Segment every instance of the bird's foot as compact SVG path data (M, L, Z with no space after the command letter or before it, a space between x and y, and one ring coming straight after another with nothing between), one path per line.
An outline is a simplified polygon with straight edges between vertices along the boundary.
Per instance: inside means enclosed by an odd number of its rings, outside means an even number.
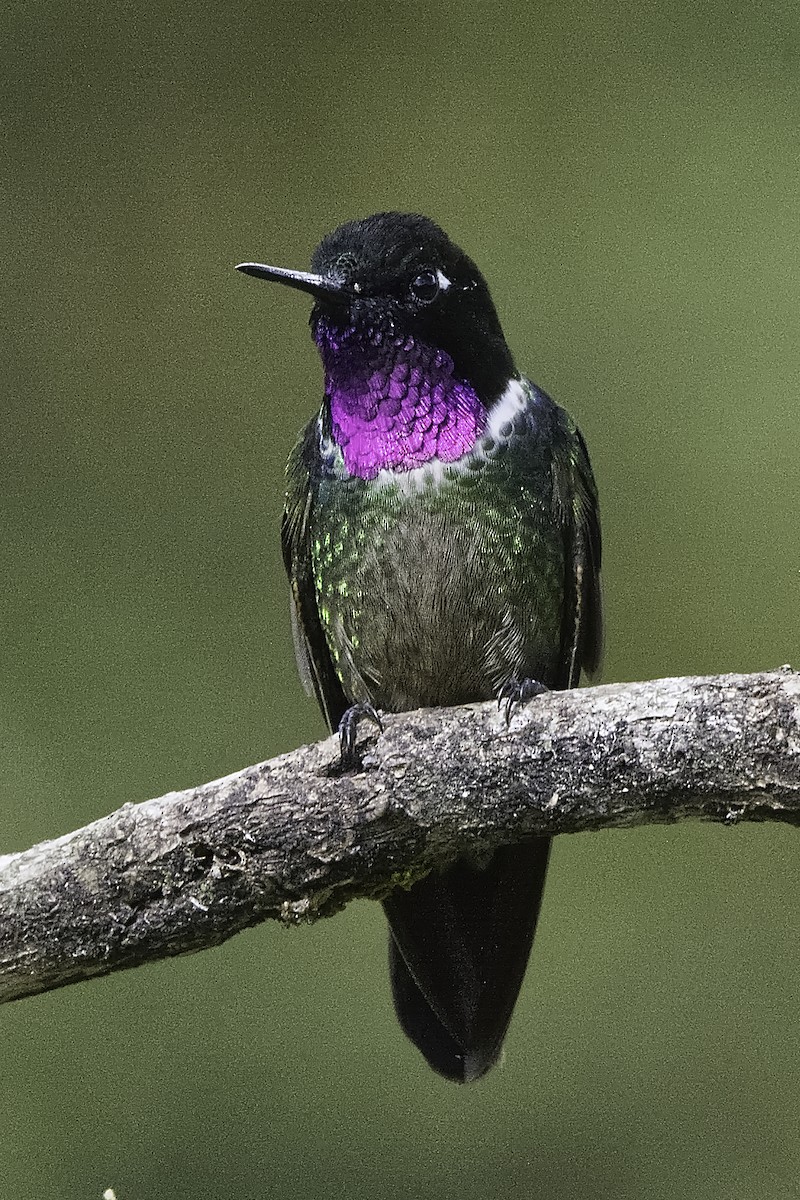
M512 678L502 685L498 693L498 711L504 707L505 722L508 727L515 706L523 704L530 699L548 692L549 688L537 680L525 677L527 678Z
M338 725L338 730L340 741L341 767L345 770L350 770L355 768L359 765L356 750L356 744L359 722L363 719L369 719L382 733L384 728L378 712L370 702L361 702L353 705L345 711Z

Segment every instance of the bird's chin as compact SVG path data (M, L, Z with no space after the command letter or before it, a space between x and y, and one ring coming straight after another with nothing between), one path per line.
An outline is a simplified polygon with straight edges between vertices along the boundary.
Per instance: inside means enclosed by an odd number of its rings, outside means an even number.
M370 298L357 298L344 307L330 304L327 300L316 302L312 311L310 323L314 340L320 349L326 345L336 347L344 344L381 347L396 339L404 340L403 325L398 320L393 306L376 302Z

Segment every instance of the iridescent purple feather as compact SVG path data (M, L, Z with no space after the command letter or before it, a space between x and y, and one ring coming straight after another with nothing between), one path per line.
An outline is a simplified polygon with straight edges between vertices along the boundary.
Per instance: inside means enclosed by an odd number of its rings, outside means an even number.
M323 318L316 323L314 334L324 365L327 394L330 402L333 438L341 449L348 472L368 481L382 470L409 471L435 459L451 463L466 454L484 431L487 412L470 385L454 376L452 358L409 336L399 338L390 331L371 331L368 340L351 330L334 329Z

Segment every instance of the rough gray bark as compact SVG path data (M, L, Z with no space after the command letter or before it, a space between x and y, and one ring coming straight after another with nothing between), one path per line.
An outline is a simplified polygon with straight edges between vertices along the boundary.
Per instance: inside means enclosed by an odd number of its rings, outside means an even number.
M508 729L492 704L389 716L382 737L368 731L362 772L341 775L336 742L332 738L210 783L123 808L80 830L17 854L0 857L0 1003L148 961L207 948L268 917L294 923L332 914L356 897L378 897L469 851L487 854L500 844L535 836L699 818L725 822L777 820L800 825L800 675L786 668L773 672L607 686L540 697L515 714Z

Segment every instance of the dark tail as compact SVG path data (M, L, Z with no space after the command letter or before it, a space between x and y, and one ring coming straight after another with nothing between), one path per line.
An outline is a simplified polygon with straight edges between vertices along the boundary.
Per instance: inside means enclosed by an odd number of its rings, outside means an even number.
M478 870L461 861L444 873L430 875L408 890L397 889L383 902L391 930L389 957L392 992L399 1023L437 1073L461 1083L481 1078L497 1060L523 979L534 934L546 872L550 839L544 838L522 845L497 850L486 868Z

